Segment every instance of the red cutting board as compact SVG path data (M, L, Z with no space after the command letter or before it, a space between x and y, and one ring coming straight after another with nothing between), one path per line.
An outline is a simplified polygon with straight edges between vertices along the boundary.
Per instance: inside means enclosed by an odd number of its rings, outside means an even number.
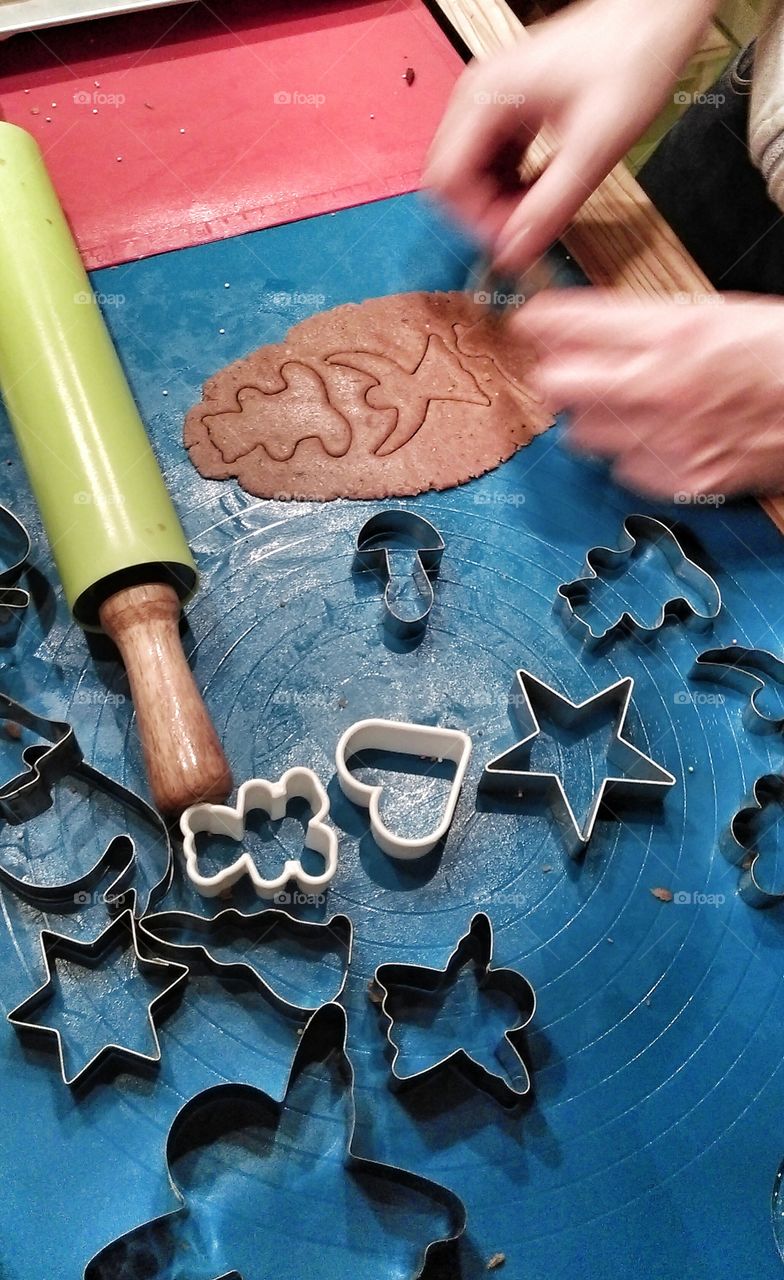
M211 10L199 5L111 19L11 38L3 47L0 106L6 119L30 130L39 140L87 265L93 269L416 189L427 149L462 63L420 0L334 0L260 4L255 0L216 0Z

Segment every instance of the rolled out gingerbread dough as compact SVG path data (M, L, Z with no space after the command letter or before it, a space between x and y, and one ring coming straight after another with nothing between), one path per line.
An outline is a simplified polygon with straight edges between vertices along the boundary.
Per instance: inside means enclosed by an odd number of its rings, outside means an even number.
M525 383L533 359L487 309L462 292L432 293L420 292L377 298L314 315L293 327L283 342L263 347L219 371L204 384L202 401L187 414L183 440L198 471L208 479L236 477L244 489L258 497L296 500L379 499L453 487L492 469L552 424L552 418Z

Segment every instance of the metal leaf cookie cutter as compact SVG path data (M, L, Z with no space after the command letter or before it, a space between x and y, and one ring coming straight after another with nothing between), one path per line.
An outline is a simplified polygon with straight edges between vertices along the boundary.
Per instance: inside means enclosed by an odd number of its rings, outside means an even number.
M533 795L548 801L563 831L572 857L581 855L590 841L602 809L609 800L658 801L676 782L674 775L634 746L624 735L635 682L628 676L580 703L574 702L521 668L516 674L509 701L527 731L515 745L487 763L480 780L480 791L520 798ZM586 818L580 823L569 800L562 778L558 773L532 770L517 763L520 753L542 733L537 711L542 717L568 731L578 730L580 723L611 711L614 715L614 726L606 756L608 765L625 771L606 775L595 793Z
M140 916L169 889L173 873L172 848L167 829L159 814L139 795L85 762L73 728L67 723L39 715L4 693L0 693L0 718L27 729L47 741L23 748L22 758L27 770L0 786L0 817L13 826L25 824L52 808L52 788L66 777L73 777L83 782L90 790L103 793L134 812L155 832L163 852L161 877L139 901L138 890L130 888L138 859L134 840L127 832L113 836L94 866L69 882L53 885L37 884L16 875L0 863L0 879L18 895L38 908L53 910L87 901L109 872L117 873L102 896L111 913L126 907L129 894L138 898L134 909Z
M349 800L369 810L371 832L378 846L391 857L402 860L410 860L420 858L431 852L447 832L453 819L472 749L471 739L467 733L455 729L378 719L367 719L355 723L343 733L336 748L336 765L339 785ZM410 838L400 836L391 831L380 815L380 807L384 786L361 782L349 769L347 761L361 752L372 750L408 755L415 758L454 762L456 767L447 802L437 825L425 836Z
M563 617L568 628L577 631L589 646L602 644L621 634L634 635L641 639L650 639L670 616L707 626L719 615L722 603L720 590L714 578L688 557L678 538L666 524L648 515L632 514L623 521L620 548L592 547L586 554L583 573L577 580L557 586L556 607ZM604 577L617 577L626 565L632 561L640 544L647 544L659 549L665 557L674 576L701 600L704 608L700 609L684 595L672 596L661 606L655 621L649 625L642 622L630 611L624 610L617 619L598 632L578 614L580 606L589 603L593 585Z
M15 632L21 615L30 603L30 593L17 585L28 564L32 545L27 527L7 508L0 504L0 545L9 545L8 565L0 571L0 640L6 643Z
M471 920L468 931L459 941L443 969L393 962L383 964L376 969L373 986L382 994L380 1010L387 1023L386 1036L392 1052L392 1078L395 1086L414 1084L429 1078L446 1066L452 1066L474 1086L488 1093L504 1107L512 1107L526 1099L532 1086L523 1053L524 1035L536 1012L536 996L533 988L525 977L513 969L492 967L493 941L492 925L486 913L478 913ZM390 1008L391 1004L441 995L454 986L460 971L472 966L478 990L489 993L499 993L509 998L519 1011L519 1020L506 1031L496 1054L504 1076L492 1071L474 1056L465 1045L460 1045L442 1058L410 1074L402 1072L397 1068L402 1052L393 1035L401 1014Z
M353 942L353 926L348 916L337 915L322 923L299 919L276 907L250 915L229 908L210 918L182 911L166 911L149 915L139 924L145 935L168 957L187 961L189 969L201 964L221 979L251 980L257 988L281 1013L294 1017L313 1012L326 1001L311 1004L294 1003L280 993L252 959L252 951L260 943L273 941L278 932L307 945L321 944L323 939L333 939L344 958L340 981L328 1000L337 1001L344 989L350 964ZM227 936L248 944L242 960L222 961L210 949ZM188 943L172 940L172 933L181 936L188 933L202 935L206 940Z
M60 1064L61 1078L66 1085L77 1087L111 1061L131 1067L157 1065L162 1057L155 1016L180 993L188 975L187 966L145 957L139 950L136 922L132 911L127 910L116 917L93 942L81 942L68 936L42 929L40 937L46 975L44 984L7 1015L7 1020L20 1034L55 1040ZM68 1071L60 1028L29 1020L32 1014L48 1003L55 991L56 962L59 958L85 968L97 968L117 947L119 941L123 950L132 947L135 968L142 974L164 972L172 979L147 1005L147 1018L154 1046L153 1053L147 1054L117 1043L106 1044L73 1074Z
M432 580L438 576L445 547L444 539L435 527L423 517L403 509L390 509L374 514L362 527L356 539L354 566L356 572L372 572L384 588L385 621L395 633L403 637L411 637L422 631L427 624L434 602ZM418 593L418 611L408 615L400 609L399 601L404 585L408 587L412 578ZM409 560L412 550L414 555L413 568L409 564L404 575L395 568L391 556L405 556L407 547Z
M324 822L330 811L329 799L320 779L311 769L295 767L285 772L277 782L260 779L247 780L239 788L236 807L205 803L194 804L184 812L180 819L186 874L201 896L212 898L226 892L244 876L248 876L258 897L272 900L293 878L303 893L317 895L323 893L334 878L338 863L338 842L336 832ZM272 880L261 876L250 853L243 852L230 865L211 875L200 873L196 837L202 833L228 837L238 843L244 839L247 813L262 809L274 821L284 819L290 799L305 799L313 813L305 832L305 847L319 854L324 859L324 870L319 875L306 872L300 859L286 861L280 874Z
M742 715L747 728L756 732L781 732L784 728L784 710L776 714L770 715L760 707L759 700L769 685L777 685L784 691L784 661L768 651L733 645L707 650L698 655L690 673L692 679L708 679L750 693L750 699Z
M750 906L757 908L768 908L784 901L784 892L772 892L764 888L759 879L759 865L761 854L759 842L764 829L763 825L766 812L775 805L781 812L780 822L784 817L784 777L777 774L767 774L758 778L753 786L751 803L737 811L732 819L727 839L723 843L723 851L732 863L742 868L738 883L738 895Z
M174 1176L179 1159L212 1144L238 1142L244 1155L255 1151L260 1161L271 1157L274 1135L291 1136L286 1114L296 1114L298 1133L319 1087L324 1087L327 1070L332 1100L340 1089L346 1100L345 1109L333 1123L345 1125L339 1158L352 1187L371 1200L371 1225L381 1221L385 1204L393 1207L399 1221L407 1206L405 1197L412 1192L417 1212L410 1215L406 1245L412 1280L421 1275L434 1249L454 1246L466 1230L466 1206L454 1192L416 1173L357 1154L354 1068L347 1052L347 1017L342 1007L330 1002L319 1009L306 1024L293 1060L282 1102L250 1084L218 1084L188 1100L174 1119L166 1141L165 1154L168 1181L178 1207L107 1244L86 1266L83 1280L113 1280L121 1272L150 1275L151 1239L162 1244L165 1256L158 1256L159 1276L172 1274L194 1250L194 1230L200 1246L199 1260L205 1271L226 1278L252 1273L245 1269L249 1254L258 1257L259 1244L247 1232L247 1221L274 1223L277 1219L269 1200L279 1187L274 1172L256 1179L249 1170L243 1184L243 1200L252 1216L237 1223L241 1245L233 1244L228 1221L224 1231L209 1230L202 1238L198 1220L190 1231L198 1206L189 1204L187 1185ZM300 1274L324 1274L314 1259L318 1246L308 1219L302 1237L294 1242L311 1256ZM307 1150L288 1160L279 1156L279 1168L302 1184L302 1170L296 1166L304 1159L310 1172L319 1155ZM331 1243L337 1228L329 1219L329 1206L308 1198L301 1207L319 1218ZM377 1246L373 1253L355 1224L351 1248L366 1262L368 1257L377 1257L375 1275L379 1274ZM246 1167L244 1159L227 1158L216 1173ZM398 1260L393 1274L403 1277L402 1260ZM253 1140L251 1135L261 1130L264 1139ZM297 1090L305 1088L304 1103ZM279 1247L272 1236L269 1248Z

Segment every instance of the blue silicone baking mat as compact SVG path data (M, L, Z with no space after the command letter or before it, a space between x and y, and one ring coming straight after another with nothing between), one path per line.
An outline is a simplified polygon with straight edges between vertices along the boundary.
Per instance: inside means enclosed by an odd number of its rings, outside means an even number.
M97 273L94 282L202 572L202 588L189 610L186 643L238 781L308 764L328 787L341 853L326 912L352 918L355 945L345 991L349 1053L356 1075L357 1151L428 1177L464 1199L469 1223L456 1257L432 1273L476 1280L494 1256L508 1280L625 1280L631 1272L658 1280L777 1280L781 1267L770 1216L774 1179L784 1151L784 915L750 909L735 893L739 872L722 853L722 838L757 777L781 769L782 737L750 733L742 716L748 695L687 677L697 652L729 643L781 650L784 540L756 505L649 507L564 450L557 427L480 481L405 503L434 523L447 541L430 624L419 645L391 644L381 628L379 589L351 575L353 539L374 504L292 504L251 499L232 482L202 481L181 447L182 419L210 372L284 332L310 311L391 291L462 287L472 253L463 238L417 197L405 197ZM2 1024L0 1271L5 1280L78 1280L93 1254L176 1205L164 1151L173 1118L201 1089L241 1081L282 1099L299 1029L257 991L194 971L181 1002L159 1021L162 1063L156 1075L123 1071L74 1094L61 1082L56 1056ZM171 1173L189 1203L174 1253L156 1237L133 1255L120 1244L105 1275L210 1280L237 1272L244 1277L412 1277L432 1222L426 1211L402 1213L390 1192L372 1213L344 1164L346 1093L306 1079L286 1131L289 1160L249 1142L238 1170L222 1147L179 1153ZM442 967L479 909L493 920L496 965L516 967L534 985L539 1003L524 1050L534 1085L530 1104L511 1113L459 1078L440 1077L412 1092L392 1093L379 1011L366 990L377 965L396 960ZM519 666L578 700L632 675L631 739L677 778L659 811L633 807L618 821L602 818L584 860L571 860L546 808L476 803L482 765L521 736L509 713L509 688ZM4 424L0 498L29 522L35 545L32 605L16 646L0 650L4 691L74 725L87 759L133 789L145 789L124 674L107 646L70 625L15 449ZM474 752L446 845L417 864L395 864L373 844L366 813L342 798L335 781L334 746L346 726L373 715L465 728ZM719 581L725 607L711 630L669 624L648 643L624 636L605 649L587 650L552 610L558 584L576 577L592 544L616 545L624 516L638 510L678 522L686 546ZM118 804L77 783L55 788L53 808L23 829L0 827L0 861L13 872L39 856L36 877L56 883L90 868L113 834L134 824ZM108 919L94 896L69 915L41 911L2 887L0 988L6 1013L44 981L40 928L93 938ZM47 1015L60 1021L72 1060L113 1035L149 1048L143 1007L128 986L99 970L69 1010L67 976ZM503 1008L477 998L463 1026L453 1003L418 1026L413 1061L437 1057L463 1036L482 1055L504 1034ZM334 963L285 948L266 957L278 988L294 1002L318 1004L337 988ZM427 823L443 796L418 774L388 774L393 815ZM228 905L187 891L178 850L174 885L159 907L213 913ZM165 873L160 845L139 832L139 885L154 886ZM579 793L597 766L590 746L562 753ZM21 742L1 734L4 778L19 772ZM299 849L301 826L293 815L275 834L286 847ZM764 864L771 888L784 889L773 848ZM230 905L256 911L264 905L239 887Z

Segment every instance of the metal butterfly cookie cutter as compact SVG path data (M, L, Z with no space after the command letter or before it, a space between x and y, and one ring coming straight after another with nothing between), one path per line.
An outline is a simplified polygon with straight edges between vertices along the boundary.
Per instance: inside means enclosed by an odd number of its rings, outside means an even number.
M354 566L356 573L371 572L384 587L385 622L400 637L414 637L426 627L434 602L433 579L438 576L445 547L444 539L435 527L423 517L403 509L390 509L374 514L362 527L356 539ZM418 593L418 609L410 615L400 609L399 598L403 579L408 584L412 577ZM414 554L413 567L407 567L406 575L398 574L390 556L401 556Z
M392 1079L394 1087L412 1085L431 1077L445 1067L452 1067L474 1086L487 1093L506 1108L514 1107L527 1097L531 1088L531 1080L523 1054L524 1035L536 1012L536 996L530 981L513 969L492 967L493 934L491 921L485 913L478 913L472 919L467 933L460 939L443 969L393 962L382 964L375 972L373 987L381 996L380 1010L387 1023L386 1035L392 1058ZM408 1074L401 1072L398 1066L401 1050L395 1039L395 1025L401 1015L390 1008L395 992L400 990L402 1001L437 995L452 988L460 971L470 965L473 969L478 987L485 992L497 992L507 997L518 1008L519 1020L507 1031L495 1053L504 1075L494 1072L472 1055L468 1047L463 1044L427 1067Z
M722 603L720 590L714 578L688 557L681 543L669 526L654 518L643 514L631 514L623 521L620 548L592 547L586 554L582 576L572 581L558 585L555 606L563 617L567 627L576 631L589 646L600 645L622 634L634 635L641 639L650 639L660 630L669 616L692 621L697 625L707 626L719 615ZM642 622L629 610L624 610L620 617L599 632L579 616L578 609L590 601L591 586L604 574L610 577L618 575L626 564L631 562L639 546L646 543L656 547L665 557L674 576L702 602L703 608L698 607L684 595L673 596L662 605L654 622L649 625Z

